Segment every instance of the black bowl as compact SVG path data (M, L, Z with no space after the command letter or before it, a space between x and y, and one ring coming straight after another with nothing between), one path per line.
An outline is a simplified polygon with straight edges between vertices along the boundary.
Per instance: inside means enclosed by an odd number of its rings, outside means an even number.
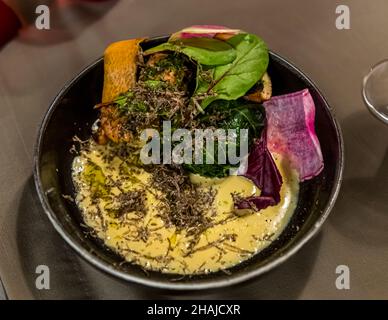
M340 188L344 164L343 141L339 127L332 114L329 105L314 83L297 68L275 53L271 52L270 57L269 73L272 78L274 86L274 95L289 93L306 88L310 90L316 106L316 130L321 144L325 165L323 172L317 177L309 181L301 183L298 204L294 214L285 230L270 246L248 260L230 269L230 275L223 272L185 278L179 281L173 281L178 275L168 275L157 272L146 273L138 266L127 263L122 263L123 259L103 245L100 241L88 235L87 230L83 227L81 214L75 204L65 199L63 195L74 195L74 188L71 177L71 166L74 155L68 152L73 144L72 138L75 134L81 139L89 139L91 125L99 114L92 106L100 102L103 83L103 58L99 59L84 70L61 90L48 109L40 128L34 156L34 177L37 190L45 212L58 232L72 248L90 263L107 272L122 279L160 288L177 289L200 289L221 287L238 283L247 280L264 273L285 261L294 254L309 240L315 235L327 217L333 206ZM151 46L164 42L167 38L150 39L144 46Z

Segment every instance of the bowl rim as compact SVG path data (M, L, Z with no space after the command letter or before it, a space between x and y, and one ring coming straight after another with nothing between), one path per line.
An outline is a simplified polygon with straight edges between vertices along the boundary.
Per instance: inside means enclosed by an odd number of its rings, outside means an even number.
M308 76L292 63L287 60L278 54L270 50L270 55L279 60L290 69L301 76L304 81L315 90L324 103L325 107L329 113L335 130L338 141L338 157L339 157L334 179L334 187L330 194L329 199L322 213L311 229L302 237L293 244L290 248L286 249L285 253L259 268L247 272L243 274L234 274L224 279L206 279L199 282L174 282L166 280L156 280L138 277L124 272L117 269L111 264L105 262L78 244L68 232L61 227L61 225L49 203L46 193L44 192L39 171L40 163L40 159L43 143L43 137L47 126L58 104L58 102L77 81L102 61L103 57L98 58L92 63L86 67L73 78L65 84L53 100L44 115L41 123L39 127L37 139L34 146L33 167L33 171L34 181L38 196L45 213L56 230L70 247L89 263L108 274L112 275L123 280L143 285L160 289L179 290L202 290L219 288L238 284L259 276L282 264L290 257L300 250L313 236L317 234L333 208L340 190L343 178L345 156L344 151L344 143L341 129L326 99L313 81ZM164 37L156 37L148 40L156 40L166 38Z

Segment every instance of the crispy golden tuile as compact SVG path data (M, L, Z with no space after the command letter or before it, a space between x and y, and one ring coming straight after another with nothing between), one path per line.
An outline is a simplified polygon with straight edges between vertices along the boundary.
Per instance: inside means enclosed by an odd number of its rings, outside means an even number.
M102 101L103 103L112 101L120 95L133 87L136 81L137 61L139 50L139 44L145 39L132 39L113 43L105 50L104 59L104 83Z
M105 50L104 57L104 81L102 99L102 104L98 105L100 109L100 117L101 123L100 128L95 135L96 141L100 144L105 144L110 140L114 142L124 141L129 142L130 138L130 134L124 127L125 120L119 114L118 110L114 107L110 103L121 94L126 92L134 86L136 82L137 62L140 47L139 44L145 39L132 39L130 40L120 41L112 44Z

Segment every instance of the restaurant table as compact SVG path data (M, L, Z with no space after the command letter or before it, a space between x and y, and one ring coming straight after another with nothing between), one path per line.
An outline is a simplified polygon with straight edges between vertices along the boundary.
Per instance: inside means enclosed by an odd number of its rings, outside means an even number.
M388 299L388 128L369 114L362 101L361 86L363 77L376 62L388 57L388 0L363 1L273 0L197 0L193 1L171 0L129 0L94 3L79 3L75 1L61 1L51 9L51 30L36 30L32 24L0 50L0 276L9 299L100 299L194 298L241 299ZM343 184L335 206L319 234L288 261L269 273L243 284L224 289L195 292L177 292L154 289L118 280L98 270L79 258L56 232L43 211L37 196L32 176L33 147L40 122L51 101L62 86L86 66L102 55L104 48L113 41L136 37L164 35L194 24L216 24L239 28L260 35L268 44L270 48L292 62L312 78L327 98L343 130L346 158ZM35 285L37 265L48 265L50 272L50 289L38 290ZM338 30L335 24L337 5L347 5L350 10L350 29ZM336 268L340 265L348 266L350 271L350 287L347 291L336 288Z

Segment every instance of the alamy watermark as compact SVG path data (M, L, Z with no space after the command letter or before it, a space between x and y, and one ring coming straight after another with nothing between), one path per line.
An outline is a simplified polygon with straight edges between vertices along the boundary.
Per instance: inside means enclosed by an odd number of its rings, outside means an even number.
M163 121L162 130L161 134L155 129L144 129L140 135L140 139L144 144L140 153L140 160L145 164L216 164L222 164L241 165L247 161L248 149L248 129L197 129L193 130L183 129L177 129L172 132L171 121Z
M349 6L341 4L336 7L335 12L337 16L335 21L335 25L338 30L350 30L350 10ZM46 5L38 5L35 10L35 13L38 15L35 21L35 27L39 30L50 30L50 8Z
M35 13L38 15L35 21L35 27L39 30L49 30L50 28L50 10L48 6L46 5L40 5L36 7Z
M349 290L350 288L350 268L346 265L338 265L336 268L335 273L338 275L335 282L335 285L338 290Z
M35 270L35 273L38 275L35 280L35 287L39 290L49 290L50 288L50 271L48 266L46 265L38 265Z
M338 5L336 8L335 12L337 15L337 17L335 21L335 25L338 30L349 30L350 28L350 10L349 6L345 5Z

